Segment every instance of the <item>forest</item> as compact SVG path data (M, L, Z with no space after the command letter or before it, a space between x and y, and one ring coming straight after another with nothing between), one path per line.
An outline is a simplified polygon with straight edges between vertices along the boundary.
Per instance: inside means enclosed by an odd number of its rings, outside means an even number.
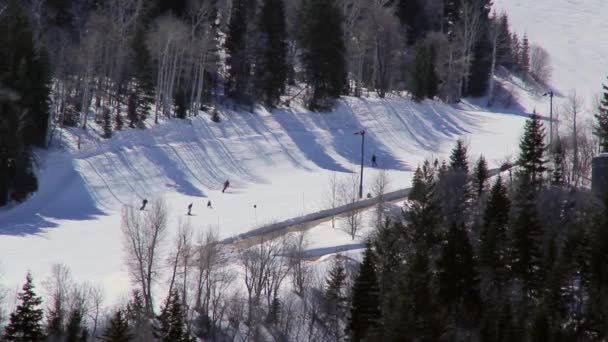
M302 103L312 110L323 111L331 108L333 99L343 95L384 97L388 94L407 94L417 101L436 98L449 103L457 103L462 97L488 95L490 105L497 96L497 87L492 76L502 66L532 82L545 83L550 75L547 53L540 47L530 44L525 34L520 36L510 28L507 15L492 13L490 0L373 0L270 0L266 1L246 0L1 0L0 5L0 106L3 115L0 136L0 207L12 201L22 201L37 188L32 149L48 146L63 127L80 127L85 131L91 120L102 126L104 137L110 138L116 130L143 128L164 118L184 118L205 113L220 121L217 107L251 109L255 103L271 107Z

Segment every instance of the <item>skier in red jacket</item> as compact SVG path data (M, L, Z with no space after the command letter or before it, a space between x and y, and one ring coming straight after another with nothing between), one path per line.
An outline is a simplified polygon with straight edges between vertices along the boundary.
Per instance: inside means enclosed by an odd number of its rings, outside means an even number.
M230 184L229 180L226 180L224 183L224 187L222 191L223 194L229 186Z

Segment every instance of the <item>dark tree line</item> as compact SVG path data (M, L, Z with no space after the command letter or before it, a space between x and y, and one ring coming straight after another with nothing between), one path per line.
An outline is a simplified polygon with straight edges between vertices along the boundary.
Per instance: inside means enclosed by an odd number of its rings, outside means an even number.
M403 219L386 222L368 245L354 285L347 332L353 341L374 340L397 341L445 340L500 341L601 341L607 337L605 291L608 285L606 275L608 194L592 195L589 191L569 188L555 179L555 170L549 173L544 128L538 116L534 114L527 121L514 177L505 179L501 174L490 180L485 160L480 159L471 173L465 145L459 141L447 163L426 163L417 169Z

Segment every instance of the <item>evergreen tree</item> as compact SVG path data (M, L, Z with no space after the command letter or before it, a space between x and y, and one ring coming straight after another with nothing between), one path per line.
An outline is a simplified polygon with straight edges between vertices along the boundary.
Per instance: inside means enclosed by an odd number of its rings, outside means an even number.
M226 51L227 53L226 64L229 74L227 79L226 88L227 94L239 100L245 100L248 88L250 69L250 64L248 60L248 26L247 28L249 6L247 0L234 0L232 5L229 24L225 42Z
M38 341L44 341L45 337L42 331L41 323L43 316L43 311L40 307L42 299L36 295L31 274L27 273L26 282L22 288L22 292L17 295L20 303L12 314L11 312L9 324L5 327L5 332L4 339L7 341L33 342Z
M155 333L156 337L165 342L189 342L194 340L189 335L185 328L184 318L185 318L180 297L177 291L173 291L167 301L165 306L162 310L160 315L157 318L159 322L159 327Z
M503 12L498 18L498 33L497 42L499 42L497 49L497 63L505 67L510 70L512 70L514 65L513 54L513 48L512 35L510 30L510 26L507 14Z
M107 342L128 342L134 340L135 336L131 332L129 325L126 319L123 315L123 310L118 310L114 315L110 321L110 324L101 337L101 340Z
M529 41L526 33L524 36L521 43L521 46L519 58L519 62L520 70L523 74L525 79L530 70L530 48Z
M346 91L346 68L342 13L336 0L310 0L304 3L303 18L301 25L300 42L302 49L302 60L308 84L312 87L312 97L309 105L311 109L324 109L328 107L325 101L328 98L336 98Z
M113 130L112 129L112 121L111 112L109 108L104 108L103 111L103 133L104 131L103 137L107 139L111 138Z
M473 174L473 183L475 194L479 199L485 191L487 187L487 183L489 176L489 172L487 163L485 159L482 154L478 160L474 169Z
M433 47L429 46L426 44L419 44L416 47L415 54L411 76L411 88L412 98L416 101L420 101L426 98L433 98L437 93L437 89L438 77L435 70L435 63L434 65L435 53Z
M545 135L545 130L539 116L534 112L526 122L524 135L520 141L520 152L517 163L520 167L519 174L519 178L531 186L534 192L539 191L543 183L543 174L547 169L545 166L546 161L544 158L545 147L544 143Z
M451 150L449 169L453 171L468 173L469 172L469 168L467 152L467 147L462 139L458 139L455 147Z
M517 33L513 32L511 39L511 52L512 54L511 58L513 62L513 69L511 70L517 70L515 71L521 70L521 43Z
M86 336L88 335L88 331L85 325L83 320L84 316L84 312L82 308L76 308L71 312L66 328L66 334L65 342L78 342L84 339L86 340Z
M423 21L425 17L422 12L423 8L418 0L398 0L396 8L399 19L402 26L405 27L407 36L407 42L410 46L415 44L417 40L423 36L425 27Z
M258 23L258 30L260 33L261 46L258 58L256 64L256 72L262 95L262 99L269 107L277 104L281 95L284 91L287 75L287 35L286 30L284 4L283 0L265 0L262 5Z
M154 101L155 88L153 75L154 71L150 54L145 44L145 30L142 24L137 29L131 44L132 48L132 64L134 69L132 76L132 85L128 97L127 114L129 121L129 127L143 127L143 123L146 119Z
M406 217L410 223L408 226L406 240L412 246L423 241L428 246L433 246L439 243L439 227L441 222L440 211L440 205L437 197L435 176L429 162L425 161L422 168L417 171L418 176L414 175L413 188L409 196L409 203L407 204Z
M152 339L150 326L147 312L142 294L139 290L134 290L131 298L126 307L125 313L125 317L134 335L138 337L142 341Z
M325 310L329 321L328 325L335 340L340 340L342 328L341 327L341 318L344 316L346 307L347 299L345 294L346 282L346 272L339 254L334 261L332 267L329 271L326 281L326 286L324 294L326 305Z
M496 287L501 288L506 285L509 261L508 248L508 236L507 236L511 203L508 197L507 189L500 175L499 175L492 187L483 216L483 224L480 236L480 255L479 260L482 267L487 268L491 272L493 284Z
M447 233L446 242L442 247L441 256L437 262L439 281L439 297L442 303L456 322L463 324L465 328L472 328L476 323L479 318L481 306L481 302L479 294L479 281L477 273L473 250L464 226L453 223Z
M380 296L375 267L374 264L372 246L368 240L358 275L353 286L352 301L349 320L347 329L350 333L351 341L361 341L379 338L379 323L381 318L380 303Z
M537 298L543 277L541 248L543 232L541 224L539 220L536 205L536 191L530 182L530 178L522 177L519 181L516 196L516 204L515 218L513 222L513 233L511 247L512 254L511 265L513 274L522 284L524 296L528 299Z
M598 113L594 115L596 120L596 124L594 128L594 133L598 138L600 142L600 148L602 153L608 153L608 85L604 84L603 87L604 92L600 100L600 104L598 108Z
M175 115L176 117L181 119L185 119L187 114L187 97L186 93L182 87L180 87L176 92L174 96L175 111Z
M465 95L476 96L484 96L488 87L488 83L491 71L493 47L492 41L490 37L489 30L491 26L490 19L490 13L492 5L492 0L476 0L475 3L478 7L479 23L479 28L477 34L477 40L473 48L473 60L471 64L470 72L467 83L468 87L465 91Z
M553 151L553 169L551 181L551 184L555 186L562 186L564 183L564 168L565 152L561 140L558 136L554 144Z
M439 310L433 290L429 258L429 250L422 243L413 250L413 255L408 260L407 266L391 294L386 313L386 324L384 334L386 341L437 341L443 332L443 328L439 315Z

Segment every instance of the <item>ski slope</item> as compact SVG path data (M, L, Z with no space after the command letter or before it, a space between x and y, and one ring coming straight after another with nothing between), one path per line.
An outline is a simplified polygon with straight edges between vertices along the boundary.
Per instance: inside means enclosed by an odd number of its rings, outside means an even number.
M608 0L556 0L552 1L508 0L494 0L495 8L498 12L504 11L508 14L512 30L518 33L521 38L526 32L532 44L540 45L550 53L553 70L553 75L550 83L558 95L566 96L574 90L585 102L587 111L594 110L593 98L602 91L602 83L607 83L606 78L608 74L608 45L603 37L608 28L606 21L608 14ZM548 106L539 107L544 111Z
M366 194L378 170L369 167L372 153L376 155L380 167L387 170L391 180L388 191L409 187L412 170L426 158L445 158L457 138L462 137L470 144L472 159L483 153L493 167L499 165L507 155L515 155L525 117L521 115L485 112L469 105L463 110L433 101L415 103L406 98L362 99L345 97L332 113L311 113L301 108L279 109L272 113L260 108L251 113L222 110L222 121L214 124L206 113L187 120L168 120L144 130L124 130L108 140L98 138L95 124L87 133L77 128L62 132L62 147L38 153L40 188L26 203L0 210L0 266L3 284L12 288L21 283L28 269L39 281L47 277L52 263L63 263L70 267L76 280L87 281L102 287L110 299L117 300L127 293L130 286L124 259L120 227L121 210L127 205L139 207L143 198L151 200L162 196L170 206L170 230L174 232L180 220L190 222L197 233L216 228L222 238L229 238L260 226L328 208L327 197L329 178L335 171L340 179L359 172L361 138L353 133L362 129L366 130L364 188ZM309 230L310 255L346 246L350 249L360 246L365 236L365 228L354 242L346 232L323 224ZM226 178L232 183L226 194L220 191ZM193 216L186 216L188 203L193 203ZM205 208L208 200L212 201L213 209ZM76 148L79 135L81 148Z

